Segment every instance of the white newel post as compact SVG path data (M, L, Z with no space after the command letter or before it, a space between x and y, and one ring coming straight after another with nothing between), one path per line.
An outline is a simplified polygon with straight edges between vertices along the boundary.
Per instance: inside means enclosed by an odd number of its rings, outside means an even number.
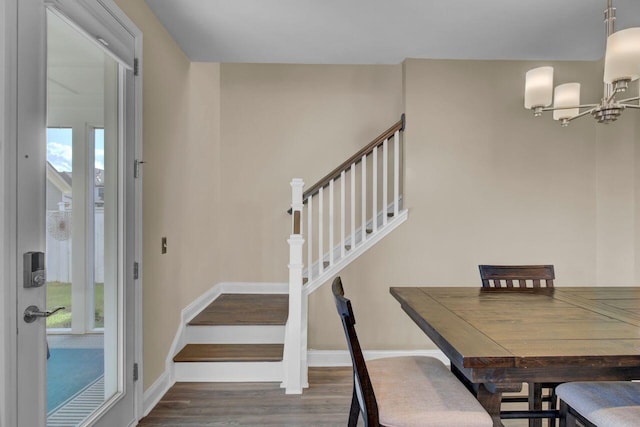
M304 240L302 234L302 217L303 203L302 199L304 183L302 179L296 179L291 181L292 193L292 232L288 241L290 249L289 272L289 314L286 327L284 351L284 377L283 386L286 390L286 394L301 394L303 388L308 387L307 362L307 297L303 291L303 248Z

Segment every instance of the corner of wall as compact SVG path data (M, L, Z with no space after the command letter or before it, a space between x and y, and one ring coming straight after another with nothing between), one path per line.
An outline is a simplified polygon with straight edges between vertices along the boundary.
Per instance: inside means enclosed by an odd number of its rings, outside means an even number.
M635 124L634 153L634 179L635 195L634 199L635 237L635 272L634 283L639 283L640 279L640 111L634 110L629 113L635 113ZM640 82L637 81L638 93L640 96Z

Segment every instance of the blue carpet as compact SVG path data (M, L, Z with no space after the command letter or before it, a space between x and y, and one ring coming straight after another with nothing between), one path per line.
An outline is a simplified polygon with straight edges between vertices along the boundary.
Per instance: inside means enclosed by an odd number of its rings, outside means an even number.
M52 348L50 351L50 357L47 364L47 414L75 395L102 375L104 371L104 362L103 349Z

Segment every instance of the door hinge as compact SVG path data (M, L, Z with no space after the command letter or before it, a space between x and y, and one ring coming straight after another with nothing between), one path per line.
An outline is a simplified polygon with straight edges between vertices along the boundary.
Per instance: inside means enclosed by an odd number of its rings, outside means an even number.
M138 58L134 58L134 63L133 68L134 76L138 76L139 74L139 60Z
M134 363L133 368L133 379L134 381L138 381L139 376L138 369L138 363Z
M139 264L138 262L134 262L133 269L133 279L136 280L139 278Z
M140 166L144 164L146 162L139 160L135 160L134 163L134 178L138 178L140 175Z

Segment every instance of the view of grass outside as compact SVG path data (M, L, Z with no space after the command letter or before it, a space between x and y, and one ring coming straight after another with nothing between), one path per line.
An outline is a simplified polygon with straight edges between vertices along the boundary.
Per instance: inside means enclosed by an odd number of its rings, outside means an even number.
M47 328L71 328L71 314L72 310L71 301L71 284L62 282L49 282L47 285L47 307L52 308L60 306L66 307L66 309L62 310L47 318ZM96 283L95 288L95 328L100 328L104 327L104 283Z

